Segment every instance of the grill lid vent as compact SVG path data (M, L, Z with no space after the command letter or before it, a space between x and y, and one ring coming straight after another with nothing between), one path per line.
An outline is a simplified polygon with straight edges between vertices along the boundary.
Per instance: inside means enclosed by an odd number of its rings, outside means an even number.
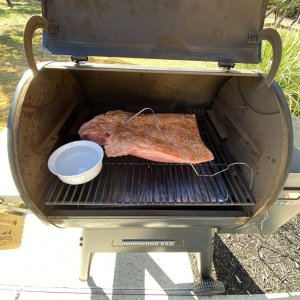
M105 56L188 60L211 61L226 63L260 63L260 43L249 43L247 35L251 32L258 32L262 29L266 10L267 0L248 1L234 0L227 1L223 0L123 0L108 1L104 0L87 0L83 1L65 0L42 0L43 15L48 21L57 24L57 32L44 32L43 47L54 54L81 56Z

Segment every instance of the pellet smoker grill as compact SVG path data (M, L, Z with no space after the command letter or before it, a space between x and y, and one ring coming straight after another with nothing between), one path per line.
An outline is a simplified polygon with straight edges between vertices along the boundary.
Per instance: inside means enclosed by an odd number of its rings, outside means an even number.
M190 0L178 1L98 1L46 0L42 2L43 17L35 16L28 21L24 31L24 48L30 70L25 73L14 93L9 117L8 146L13 177L23 200L40 219L60 227L83 227L82 258L80 279L87 280L93 252L140 252L144 251L197 252L201 263L200 273L203 279L210 278L212 259L212 240L216 231L247 233L259 232L268 233L276 229L299 211L298 170L290 169L293 153L293 129L290 111L280 87L273 81L281 59L281 40L276 30L263 28L267 2L263 0L253 1ZM102 171L94 180L82 185L72 186L63 183L48 170L47 161L51 153L61 145L79 139L78 130L81 124L98 114L114 109L136 112L150 106L155 112L192 113L196 115L202 139L215 156L213 161L197 165L197 171L202 174L213 174L226 168L233 162L244 162L252 168L253 177L246 166L236 165L214 177L196 177L190 165L158 163L132 157L104 158ZM212 61L219 62L219 70L147 67L124 65L106 65L83 63L87 56L107 56ZM32 50L32 35L37 28L43 28L43 46L53 54L71 55L73 62L47 62L36 65ZM235 63L260 63L261 40L269 40L273 49L273 59L269 74L231 69ZM207 288L200 283L195 292L216 293L220 287L213 283Z

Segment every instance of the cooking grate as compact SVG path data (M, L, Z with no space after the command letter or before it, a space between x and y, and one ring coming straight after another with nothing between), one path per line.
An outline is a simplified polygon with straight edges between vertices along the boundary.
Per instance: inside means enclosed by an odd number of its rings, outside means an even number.
M253 205L255 201L252 196L247 185L241 175L240 166L233 166L227 171L212 177L197 177L190 165L161 163L153 162L129 156L113 158L104 157L102 171L95 179L82 185L67 185L56 177L45 200L48 205L111 207L143 206L147 207L160 206L203 206L207 205L214 206ZM213 174L225 168L232 162L231 157L224 143L219 137L207 117L197 115L198 123L203 141L213 153L215 158L213 161L195 165L199 174Z

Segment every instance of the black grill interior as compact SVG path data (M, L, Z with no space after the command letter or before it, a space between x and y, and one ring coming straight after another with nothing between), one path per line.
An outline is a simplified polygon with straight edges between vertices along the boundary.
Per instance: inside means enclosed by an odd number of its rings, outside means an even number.
M158 163L129 156L113 158L104 157L102 171L95 179L85 184L76 186L65 184L55 176L45 200L45 204L53 206L73 206L101 208L154 207L166 208L171 207L218 206L249 206L254 205L255 201L241 173L242 166L233 166L227 171L211 177L197 177L190 165ZM188 108L180 111L187 113L195 113L197 118L201 136L208 148L213 152L215 159L210 162L194 165L199 174L213 174L225 168L234 161L224 142L218 135L208 117L201 108ZM60 145L78 138L77 131L82 122L88 120L95 115L110 110L111 108L97 108L81 110L81 114L72 114L78 116L69 121L70 127L66 125L61 134Z

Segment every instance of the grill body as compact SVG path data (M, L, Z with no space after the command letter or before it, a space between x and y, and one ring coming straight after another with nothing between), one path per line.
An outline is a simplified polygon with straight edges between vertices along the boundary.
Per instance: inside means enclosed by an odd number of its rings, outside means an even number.
M213 237L217 230L224 232L248 232L264 221L264 214L272 208L283 188L289 172L293 149L293 131L290 111L281 89L273 80L279 65L281 54L280 36L273 30L263 30L264 17L267 5L266 1L228 3L220 9L220 1L180 1L174 6L167 3L116 1L108 5L102 1L87 1L83 4L67 0L63 1L65 9L60 9L61 1L46 1L41 2L43 17L37 16L30 19L25 28L24 45L26 58L34 76L29 71L24 74L12 99L8 128L8 145L11 168L16 185L24 202L44 222L61 227L83 227L83 235L81 239L82 253L81 279L87 279L93 253L100 251L124 252L149 251L184 251L200 253L202 277L210 277ZM235 165L217 176L197 177L189 165L155 163L131 157L104 158L102 171L94 180L83 185L71 186L61 183L47 168L47 160L54 150L65 143L79 139L78 128L97 114L116 109L137 112L149 106L157 113L195 113L202 139L215 156L213 161L195 166L198 172L204 175L212 175L237 162L247 164L251 169ZM209 70L88 64L80 64L83 55L103 55L129 57L218 61L224 70ZM74 55L74 63L43 63L36 67L32 50L32 35L36 28L44 28L44 47L54 54ZM275 52L269 76L250 71L230 71L234 63L256 63L260 62L261 42L264 38L270 41ZM233 13L237 18L223 18ZM73 17L68 17L71 10Z
M82 249L80 280L87 280L89 276L89 272L93 254L97 252L184 252L191 252L198 253L198 259L201 263L200 274L202 278L209 278L211 273L212 263L213 238L215 233L213 228L202 228L162 228L158 231L157 229L126 228L120 229L83 229L80 245Z
M292 156L293 135L290 112L280 87L274 83L270 88L261 85L260 75L250 72L235 72L139 68L97 65L83 66L61 63L42 64L37 75L33 78L30 72L25 73L14 94L9 117L8 144L11 167L14 179L23 200L40 219L47 223L62 227L83 227L81 279L87 278L93 252L102 251L123 252L152 251L184 251L200 253L202 277L208 277L211 269L212 247L215 230L245 232L259 224L265 212L274 204L286 181ZM78 139L78 129L82 123L98 114L114 109L136 112L144 107L151 107L156 112L193 113L197 116L199 130L202 138L215 157L214 161L195 166L199 172L206 175L219 171L234 162L244 162L251 166L254 176L241 166L234 166L227 171L214 177L198 178L189 166L176 164L161 164L131 157L105 158L103 168L98 177L85 185L71 186L61 183L47 168L47 161L51 153L62 144Z
M287 176L292 155L292 124L288 106L279 86L257 88L261 83L259 75L254 73L188 70L163 70L147 68L136 70L126 66L118 67L98 65L83 66L61 63L43 65L35 79L28 73L24 75L14 95L9 118L9 152L14 178L24 202L43 220L61 226L78 226L86 228L127 227L132 223L147 227L164 227L155 225L165 219L166 227L237 227L256 220L274 203L283 187ZM194 113L197 118L200 133L204 141L214 154L215 161L195 166L199 173L211 174L223 169L231 163L239 161L249 164L253 170L254 178L246 168L236 165L226 172L213 177L196 177L189 165L161 164L131 157L105 158L103 170L94 181L80 186L69 186L62 183L47 170L47 159L54 149L67 142L79 139L77 131L81 124L96 115L112 109L121 109L135 112L146 106L153 108L155 112ZM270 132L267 126L276 130ZM254 185L250 191L251 180Z

